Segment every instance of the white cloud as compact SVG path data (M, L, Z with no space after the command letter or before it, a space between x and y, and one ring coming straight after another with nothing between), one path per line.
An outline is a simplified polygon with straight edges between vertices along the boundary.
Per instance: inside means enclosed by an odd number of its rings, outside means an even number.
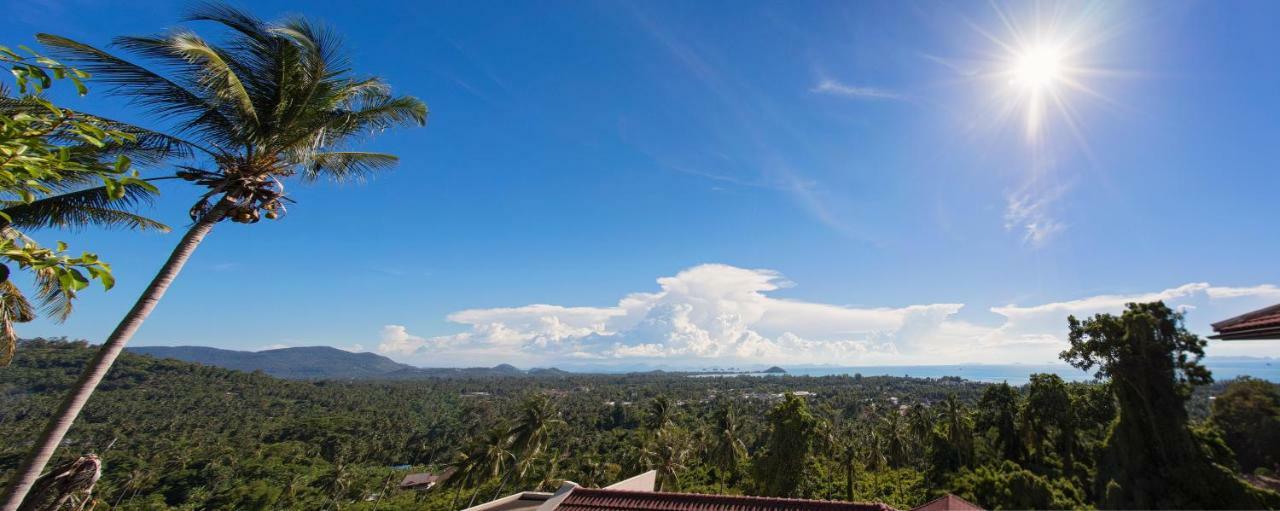
M1250 287L1220 287L1206 289L1211 298L1230 298L1250 296L1255 296L1273 299L1280 299L1280 287L1268 284Z
M898 100L905 99L904 95L891 91L874 87L848 85L832 79L824 79L811 89L811 92L835 95L859 99L882 100Z
M381 331L380 340L378 347L378 352L386 354L392 354L409 355L414 353L426 344L426 339L409 334L406 327L401 325L385 325Z
M888 307L854 307L772 297L772 293L792 284L775 271L706 263L657 280L658 291L629 293L612 307L569 307L541 304L518 307L460 310L447 318L469 329L453 335L426 338L410 334L402 325L387 325L382 332L379 352L406 357L425 365L515 363L522 366L589 363L602 364L639 361L678 366L695 366L706 363L870 365L972 363L1050 363L1066 345L1066 317L1121 312L1125 303L1161 300L1184 311L1194 311L1193 330L1207 335L1207 324L1280 297L1280 288L1270 285L1247 287L1218 287L1205 283L1192 283L1155 292L1095 295L1078 299L1025 306L1007 305L988 309L999 319L991 326L958 319L963 303L938 303ZM1280 342L1218 348L1216 342L1211 353L1280 355Z
M281 349L289 347L289 345L280 343L277 343L268 345L259 348L254 351L265 351L270 350Z

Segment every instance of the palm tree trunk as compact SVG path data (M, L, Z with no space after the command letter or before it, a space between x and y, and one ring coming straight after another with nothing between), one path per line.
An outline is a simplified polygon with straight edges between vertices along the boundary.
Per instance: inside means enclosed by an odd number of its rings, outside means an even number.
M33 484L55 452L87 401L132 336L147 318L201 242L233 205L224 198L188 230L155 277L89 363L75 384L68 392L58 409L16 472L13 481L6 490L0 511L16 511Z
M846 495L846 500L851 502L854 501L854 481L853 477L854 473L854 467L852 461L850 461L845 464L845 475L846 479L845 483Z
M507 483L510 476L510 470L500 481L500 483L495 492L494 497L490 500L497 500L501 495L502 491L505 487L506 482Z

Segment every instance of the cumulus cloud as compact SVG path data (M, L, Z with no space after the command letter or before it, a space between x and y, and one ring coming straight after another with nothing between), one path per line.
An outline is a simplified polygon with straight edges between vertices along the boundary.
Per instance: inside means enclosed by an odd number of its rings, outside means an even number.
M380 340L378 347L378 351L385 354L392 354L409 355L415 353L427 343L426 339L409 334L406 327L402 325L385 325L381 331Z
M1022 306L1013 304L989 308L992 325L958 319L963 303L936 303L886 307L857 307L779 298L770 295L793 284L775 271L706 263L657 280L657 291L631 293L610 307L571 307L543 304L501 308L471 309L451 313L447 319L468 328L457 334L427 338L410 334L403 325L385 325L377 350L425 364L513 362L526 365L644 362L687 366L715 364L833 364L840 365L1052 362L1066 345L1066 317L1121 312L1125 303L1161 300L1184 311L1194 311L1201 321L1191 323L1203 333L1208 321L1224 318L1280 295L1280 288L1270 285L1247 287L1223 287L1193 283L1154 292L1098 295L1064 301ZM1280 356L1280 343L1225 350L1269 350Z

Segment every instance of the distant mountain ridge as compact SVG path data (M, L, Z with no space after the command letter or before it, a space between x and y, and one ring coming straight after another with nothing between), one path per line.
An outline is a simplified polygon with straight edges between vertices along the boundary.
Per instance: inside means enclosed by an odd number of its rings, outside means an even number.
M556 376L570 374L555 368L522 370L506 363L490 368L483 367L467 368L421 368L396 362L384 356L366 352L352 352L325 346L294 347L257 351L241 351L199 346L149 346L126 348L134 353L248 372L261 371L272 376L289 379L393 379L493 377L502 376Z

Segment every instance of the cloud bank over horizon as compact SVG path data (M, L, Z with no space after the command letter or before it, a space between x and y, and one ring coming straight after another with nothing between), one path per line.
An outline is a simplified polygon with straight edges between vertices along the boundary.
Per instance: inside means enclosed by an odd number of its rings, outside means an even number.
M794 285L776 271L706 263L657 280L658 291L628 293L616 305L600 307L535 304L516 307L469 309L450 314L446 319L468 328L457 334L433 337L414 335L403 325L389 324L382 329L376 351L402 361L422 365L492 365L502 362L530 365L595 366L646 364L681 367L779 365L894 365L976 363L1051 363L1066 346L1066 317L1119 312L1125 303L1160 300L1193 314L1188 327L1205 336L1208 323L1280 300L1280 288L1267 284L1245 287L1223 287L1198 282L1146 293L1104 295L1026 306L1012 304L987 308L995 317L994 324L982 324L957 318L965 303L931 303L892 307L859 307L777 298L770 293ZM1280 342L1211 343L1210 355L1280 356Z

